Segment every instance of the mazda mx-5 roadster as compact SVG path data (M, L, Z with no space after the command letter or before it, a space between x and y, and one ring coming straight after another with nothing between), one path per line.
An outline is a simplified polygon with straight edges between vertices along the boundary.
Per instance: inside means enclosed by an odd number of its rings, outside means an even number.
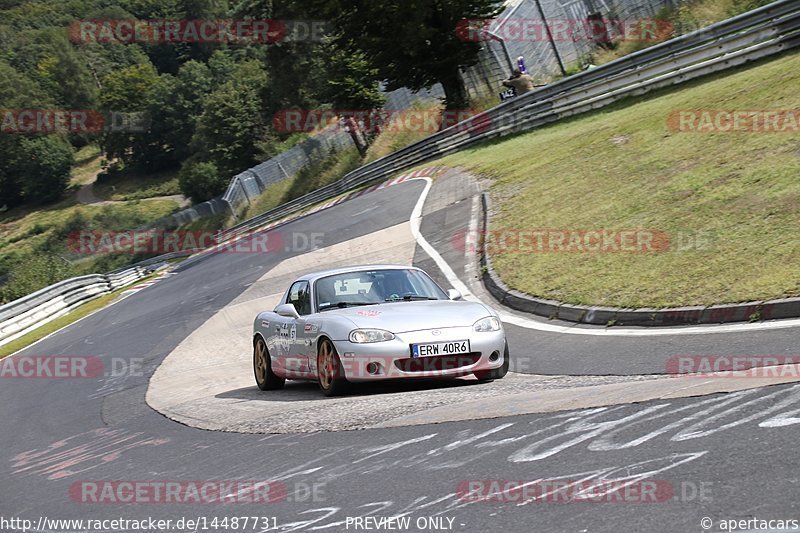
M456 289L446 292L423 271L414 267L373 265L332 270L306 275L292 282L276 309L258 314L254 322L253 343L254 347L253 366L257 385L262 390L282 389L286 380L317 381L323 394L330 396L343 394L350 383L383 380L434 378L444 379L472 375L482 381L502 379L509 370L509 353L504 328L495 311L480 303L464 301Z

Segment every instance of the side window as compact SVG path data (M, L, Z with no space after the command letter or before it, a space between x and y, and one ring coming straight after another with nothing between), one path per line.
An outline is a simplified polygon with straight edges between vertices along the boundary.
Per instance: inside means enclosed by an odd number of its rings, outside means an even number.
M303 316L311 314L311 305L310 298L309 283L305 281L297 282L291 287L286 303L293 304L299 315Z

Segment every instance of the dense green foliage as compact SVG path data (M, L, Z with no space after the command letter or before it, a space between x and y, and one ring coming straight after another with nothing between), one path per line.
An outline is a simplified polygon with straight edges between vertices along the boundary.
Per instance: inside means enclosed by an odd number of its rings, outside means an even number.
M447 108L464 109L468 107L469 101L461 71L477 62L481 44L464 40L459 31L464 20L482 20L496 17L504 8L505 2L501 0L408 0L400 2L349 0L307 0L307 4L334 22L337 29L337 44L355 56L363 52L390 89L408 87L416 90L440 83L445 91Z
M150 253L138 254L119 252L95 255L80 251L78 244L82 232L123 232L142 227L156 218L169 214L169 201L134 202L123 205L68 207L55 211L30 215L37 220L25 223L24 228L12 229L13 235L0 240L0 277L8 277L8 282L0 286L0 305L72 276L101 272L107 272L154 255ZM8 225L15 226L22 223L17 221Z
M229 178L294 142L290 132L273 130L273 116L288 108L377 109L385 103L378 86L423 88L442 82L450 106L466 105L460 70L476 61L479 45L460 40L455 29L462 19L492 17L503 3L498 0L418 0L407 2L361 2L353 0L241 0L0 0L0 109L90 110L104 116L101 126L60 132L2 134L0 138L0 207L51 202L61 197L68 186L74 148L98 142L114 172L155 173L181 169L182 190L198 202L222 193ZM80 21L115 20L153 20L244 19L248 18L290 21L328 21L310 38L286 38L270 44L260 42L218 43L92 42L80 39Z
M17 299L50 285L75 275L76 269L70 263L55 256L27 256L24 261L21 261L14 266L9 275L10 282L0 289L0 303Z
M74 150L91 142L99 143L116 176L123 172L153 173L185 167L180 174L184 192L198 202L222 193L231 176L276 153L294 141L289 133L271 131L272 116L282 108L343 105L339 92L350 94L349 105L382 105L376 74L360 60L350 69L348 59L322 42L290 42L267 45L260 43L78 43L70 30L79 20L155 20L238 19L246 16L300 18L308 15L290 2L278 11L268 2L237 3L219 0L0 0L0 110L86 110L103 113L103 127L68 132L0 134L0 208L45 203L61 198L68 186ZM330 62L325 59L329 54L338 60Z

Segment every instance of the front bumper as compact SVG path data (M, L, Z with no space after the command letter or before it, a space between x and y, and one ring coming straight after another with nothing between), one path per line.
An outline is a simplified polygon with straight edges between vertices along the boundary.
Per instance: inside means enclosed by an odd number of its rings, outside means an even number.
M495 332L475 332L470 326L437 330L425 330L398 334L394 340L379 343L357 344L346 341L334 341L346 379L351 382L361 382L409 378L437 378L465 376L478 371L491 370L502 366L506 341L503 329ZM450 356L436 356L412 358L410 344L436 343L468 340L470 341L470 354ZM493 354L497 358L493 361L489 361ZM440 335L434 335L432 331L439 331Z

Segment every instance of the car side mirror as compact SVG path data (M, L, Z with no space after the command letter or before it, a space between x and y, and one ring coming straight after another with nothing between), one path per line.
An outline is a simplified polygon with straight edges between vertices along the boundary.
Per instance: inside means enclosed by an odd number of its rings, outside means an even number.
M448 292L448 296L450 300L462 300L463 298L462 294L459 291L455 289L449 289Z
M281 304L275 308L274 312L279 315L288 318L298 319L300 315L292 304Z

